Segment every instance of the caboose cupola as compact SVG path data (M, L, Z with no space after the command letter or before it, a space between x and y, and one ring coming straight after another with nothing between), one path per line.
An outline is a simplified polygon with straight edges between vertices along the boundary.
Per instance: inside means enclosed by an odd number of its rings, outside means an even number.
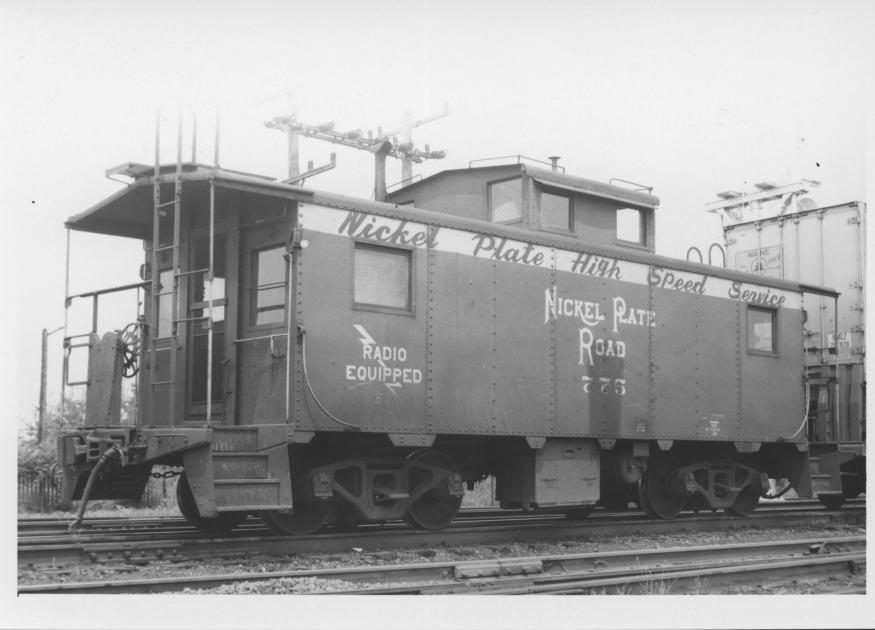
M573 237L584 242L646 250L653 253L655 249L654 212L659 203L651 188L635 185L631 188L569 175L553 161L549 168L530 164L528 158L514 156L510 158L499 158L504 164L480 165L487 160L473 160L466 169L446 170L388 194L387 201L400 205L412 205L418 208L500 224Z

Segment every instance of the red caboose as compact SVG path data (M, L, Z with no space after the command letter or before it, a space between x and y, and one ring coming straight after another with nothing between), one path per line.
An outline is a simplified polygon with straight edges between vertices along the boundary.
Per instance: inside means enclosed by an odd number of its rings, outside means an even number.
M413 526L432 529L447 525L459 508L465 485L493 475L502 506L582 513L597 503L622 504L635 497L652 515L670 519L687 505L748 514L768 488L767 478L788 478L801 496L840 494L841 476L829 458L808 450L801 336L806 293L835 298L835 292L654 255L654 197L647 191L597 182L517 162L442 172L375 202L311 190L261 177L192 163L163 167L128 164L113 171L133 178L129 187L68 221L67 228L142 239L146 253L140 286L149 296L127 335L89 333L89 425L60 438L66 499L137 497L155 464L183 467L178 496L182 514L204 529L227 529L248 513L259 512L273 530L289 533L312 531L329 521L354 522L404 518ZM139 415L132 426L118 421L118 376L136 371Z

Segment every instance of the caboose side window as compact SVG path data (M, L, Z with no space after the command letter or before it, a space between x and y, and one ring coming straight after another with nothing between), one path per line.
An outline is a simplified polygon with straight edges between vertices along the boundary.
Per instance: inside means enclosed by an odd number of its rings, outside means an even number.
M173 297L172 293L173 287L173 271L170 269L159 271L160 294L158 300L157 338L165 338L171 336L173 317Z
M411 307L411 255L409 251L378 247L357 243L355 247L354 276L354 301L356 305L379 307L409 311Z
M545 192L540 192L541 225L546 228L564 231L572 230L571 197Z
M213 303L212 316L214 322L222 322L225 318L225 280L226 276L225 265L225 234L217 234L215 238L213 268L214 276L211 291L208 286L208 275L206 271L198 271L194 276L194 282L191 308L197 311L194 316L206 317L209 309L208 297L212 297ZM195 250L194 269L199 270L209 269L210 261L210 243L209 238L200 238L195 241ZM199 328L204 330L208 328L206 320L200 321Z
M616 236L617 240L642 245L644 244L644 215L640 210L632 208L619 208L616 213Z
M490 221L501 223L512 223L522 220L522 207L521 203L522 195L521 179L518 177L513 179L494 182L488 184L488 194L489 216Z
M777 353L776 338L776 310L748 306L747 315L747 328L748 350L755 352L759 352L773 354Z
M253 251L253 284L250 297L251 303L252 320L256 326L281 324L285 319L286 287L286 263L284 255L286 249L282 246Z

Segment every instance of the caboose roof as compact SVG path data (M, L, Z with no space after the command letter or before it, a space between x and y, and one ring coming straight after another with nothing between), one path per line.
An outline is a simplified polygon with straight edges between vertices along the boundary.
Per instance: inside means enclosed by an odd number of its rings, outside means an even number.
M631 206L655 209L659 204L659 198L649 193L568 174L562 172L518 162L517 163L445 170L393 191L388 197L427 186L442 179L449 179L463 176L474 171L494 170L508 176L515 172L526 174L539 183L550 187L620 202Z
M142 239L150 239L152 234L154 166L128 162L107 170L107 176L120 174L133 178L132 182L121 190L84 211L69 218L65 223L66 227L75 230ZM278 189L289 190L289 186L269 177L196 163L188 162L181 165L181 180L185 185L184 200L200 196L206 199L209 192L209 181L226 182L235 182L241 185L274 184ZM162 200L172 199L176 176L176 163L159 166ZM298 188L299 194L308 194L302 189Z
M444 227L471 231L553 247L634 261L639 263L752 283L797 292L802 291L830 296L839 295L833 289L813 286L776 278L768 277L607 245L584 243L572 237L544 232L534 232L515 226L492 223L389 203L374 201L290 185L268 177L192 163L183 164L180 178L185 183L183 199L201 195L203 201L208 200L210 180L221 188L270 197L286 199L375 214L410 221L419 221ZM130 163L109 170L134 177L134 181L121 190L79 214L72 216L65 224L69 229L149 240L152 233L154 167ZM163 200L172 198L176 177L174 164L160 167ZM643 205L658 204L658 199L652 195L626 190ZM552 174L551 182L568 182L570 176ZM535 169L549 175L552 171ZM533 175L531 166L526 169Z

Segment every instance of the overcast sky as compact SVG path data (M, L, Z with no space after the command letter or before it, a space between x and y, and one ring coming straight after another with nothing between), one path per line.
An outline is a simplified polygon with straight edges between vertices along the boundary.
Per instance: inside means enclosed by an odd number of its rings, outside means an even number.
M33 2L0 0L2 199L3 380L6 427L34 418L38 398L40 331L63 325L65 220L121 188L103 177L105 169L127 161L153 162L155 108L164 106L163 159L172 162L176 104L186 102L196 110L200 126L200 161L211 162L215 111L222 114L221 163L227 167L281 177L286 171L285 137L262 123L295 107L305 122L335 121L337 130L396 128L407 109L418 119L450 107L450 116L415 130L413 139L447 151L447 157L415 167L423 176L485 157L518 154L540 159L557 154L569 173L600 180L618 177L652 186L662 202L657 214L657 253L682 257L689 245L704 247L721 238L720 221L703 210L723 190L750 190L754 182L792 183L804 178L823 182L814 197L821 205L866 199L867 146L872 144L873 3L863 2L463 2L459 1L285 2ZM139 242L73 233L71 292L135 282L143 251ZM301 158L321 164L336 149L339 167L308 182L309 186L369 197L373 187L372 158L359 152L303 140ZM50 403L59 395L61 333L50 337ZM390 163L389 183L400 179L400 166Z

